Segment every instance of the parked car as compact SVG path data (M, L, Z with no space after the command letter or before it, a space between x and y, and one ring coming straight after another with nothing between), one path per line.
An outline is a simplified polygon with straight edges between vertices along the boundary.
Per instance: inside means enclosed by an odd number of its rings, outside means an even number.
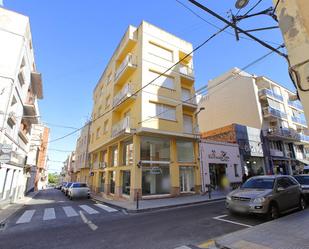
M226 198L226 206L231 212L261 214L265 215L270 219L277 219L281 214L298 208L302 210L306 208L306 203L301 191L300 185L298 183L292 176L282 175L274 175L272 176L258 176L248 179L240 188L229 193Z
M301 186L302 193L308 203L309 201L309 176L308 174L305 174L301 175L295 175L294 177Z
M68 195L68 192L69 188L73 183L74 182L69 182L64 186L63 190L64 189L63 191L66 196Z
M307 166L304 166L303 174L309 174L309 165L305 165Z
M69 187L68 192L68 197L72 200L76 198L90 198L90 190L86 183L82 183L76 182Z
M63 193L64 192L64 188L67 183L68 182L62 182L61 185L60 189Z

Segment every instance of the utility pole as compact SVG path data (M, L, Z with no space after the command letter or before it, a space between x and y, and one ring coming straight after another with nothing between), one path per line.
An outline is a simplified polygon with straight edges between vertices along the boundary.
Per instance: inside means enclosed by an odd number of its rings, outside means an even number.
M285 41L285 45L288 52L290 72L291 76L297 87L299 97L303 105L307 122L309 122L309 14L309 0L273 0L277 16L279 21L279 25Z

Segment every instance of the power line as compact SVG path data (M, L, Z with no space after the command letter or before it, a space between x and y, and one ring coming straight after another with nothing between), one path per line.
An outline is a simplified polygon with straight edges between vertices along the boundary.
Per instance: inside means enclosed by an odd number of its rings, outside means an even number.
M246 12L243 16L246 16L247 15L257 7L263 0L259 0L255 5Z
M192 13L194 15L204 21L204 22L217 29L221 29L220 27L210 22L206 19L197 13L191 8L185 4L183 3L179 0L174 0L177 2L182 6ZM255 41L253 39L245 37L240 35L239 37L245 40L251 41ZM234 37L235 37L235 34L232 32L225 30L224 33L228 34ZM270 41L266 41L265 39L265 42L271 43L276 45L280 45L280 44ZM238 14L240 10L239 10L236 15Z
M106 111L102 114L90 121L92 122L92 123L109 113L113 111L115 109L120 105L129 99L134 97L135 96L140 92L159 78L165 75L175 67L183 61L190 56L196 51L202 47L211 40L230 26L228 25L225 26L213 34L209 37L203 42L195 48L189 53L175 63L164 71L165 72L160 73L159 75L142 87L134 92L130 97L126 98L117 104L117 105ZM48 143L56 142L74 134L79 131L83 129L87 124L63 136L49 141Z

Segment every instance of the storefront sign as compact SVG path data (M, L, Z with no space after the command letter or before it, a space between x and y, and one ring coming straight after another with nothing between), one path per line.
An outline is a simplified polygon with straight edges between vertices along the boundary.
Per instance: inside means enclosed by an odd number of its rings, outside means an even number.
M144 170L149 172L149 174L157 175L162 174L162 172L161 168L157 167L153 167L151 168L147 168Z
M2 152L6 154L10 153L12 150L12 145L8 144L2 144L1 149Z
M219 152L221 153L216 153L216 150L212 150L212 152L207 156L211 159L217 159L221 161L229 161L230 158L229 157L227 154L227 152L223 151Z
M1 155L0 156L0 163L6 163L10 162L11 156L8 154L3 154Z

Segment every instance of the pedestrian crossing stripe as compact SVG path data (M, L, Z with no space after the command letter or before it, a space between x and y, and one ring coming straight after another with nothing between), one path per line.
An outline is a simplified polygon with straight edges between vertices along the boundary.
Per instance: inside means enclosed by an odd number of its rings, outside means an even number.
M33 209L31 210L27 210L17 219L16 224L18 224L29 223L32 219L36 211L37 210ZM44 210L43 217L43 221L53 220L56 219L56 215L55 208L45 208ZM67 217L73 217L80 216L76 210L71 206L63 206L62 209ZM91 207L87 205L80 205L76 207L78 208L79 207L80 208L88 214L99 214L100 212ZM119 211L102 204L95 204L95 207L97 207L109 213Z

